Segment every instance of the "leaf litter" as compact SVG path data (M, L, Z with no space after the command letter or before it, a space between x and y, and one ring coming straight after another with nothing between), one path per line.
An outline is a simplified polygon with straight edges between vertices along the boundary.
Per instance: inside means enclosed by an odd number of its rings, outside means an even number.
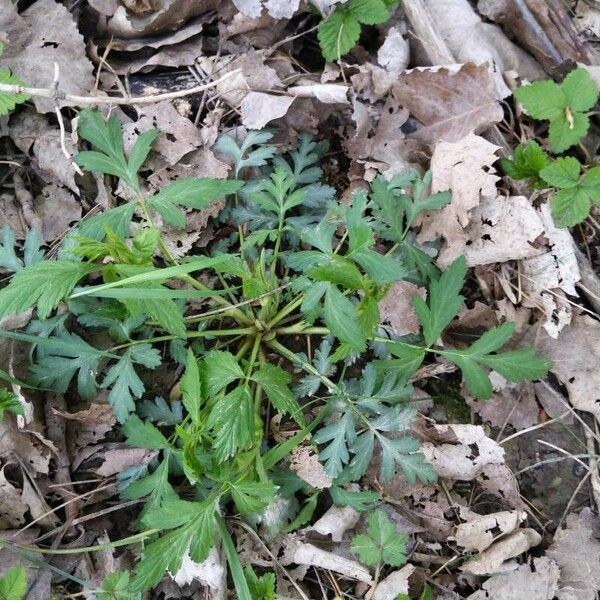
M422 307L436 304L426 283L462 256L472 271L463 290L465 308L430 345L440 351L411 379L425 399L407 437L389 415L379 419L398 439L416 439L437 480L409 482L393 462L390 482L380 476L389 469L390 443L372 449L358 483L340 482L317 449L324 438L307 433L286 456L277 479L278 494L261 515L254 510L227 521L232 546L224 539L200 562L189 544L177 569L169 571L149 596L226 598L238 577L253 565L257 573L244 576L267 600L277 592L290 597L453 598L508 600L592 599L600 592L597 487L600 410L598 319L575 254L581 249L596 280L599 269L597 211L578 230L556 226L547 193L508 178L498 159L512 154L517 140L534 135L530 119L509 96L520 83L564 75L575 62L596 68L600 11L590 3L578 2L574 19L556 2L527 1L527 19L515 14L517 4L495 0L406 0L401 7L383 0L314 1L248 0L213 2L89 0L74 7L50 0L35 0L22 7L0 0L0 68L9 69L31 88L59 88L60 94L33 97L0 121L4 149L0 167L3 278L44 254L68 252L60 243L74 226L117 206L116 196L128 194L103 176L77 173L72 159L78 150L76 108L63 94L95 97L168 94L231 76L200 94L110 110L124 125L126 155L153 128L160 132L142 172L143 188L160 189L185 177L227 178L237 168L214 143L225 132L239 145L267 127L279 153L295 148L306 133L332 144L322 163L326 185L316 188L305 230L315 229L333 187L351 204L352 193L408 173L430 174L430 192L451 192L451 201L414 219L397 242L419 250L407 263L407 278L389 284L375 302L382 320L378 334L403 343L394 368L401 370L422 327ZM25 565L33 599L82 593L81 573L99 588L110 570L120 569L112 585L127 585L132 552L111 548L102 576L76 562L19 558L16 544L47 546L109 544L132 533L128 525L145 516L138 499L123 490L150 475L159 483L162 445L127 446L106 390L65 385L66 410L52 413L63 423L64 441L49 440L48 390L27 388L27 353L14 351L12 341L0 355L3 386L28 406L27 419L6 411L0 423L0 527L7 544L0 549L0 578L15 564ZM531 345L551 361L550 375L540 382L512 382L492 372L490 400L477 399L457 354L489 328L503 323L509 315L521 315L511 351ZM174 340L168 348L170 368L154 371L149 357L126 393L144 403L148 436L164 423L179 423L182 398L175 392L185 361L186 348ZM211 244L225 248L237 221L216 202L174 222L162 213L156 223L172 256L200 255ZM320 53L316 29L324 16L356 14L364 3L368 10L390 10L388 23L360 21L361 38L350 52L327 64ZM320 379L339 376L326 341L297 350L315 358L316 375L305 375L289 366L289 382L317 400ZM407 564L386 563L372 519L376 505L389 509L389 549L402 546ZM403 397L390 382L367 401L361 394L371 379L347 362L358 404L379 401L377 394ZM576 484L536 481L535 472L563 475L556 465L569 464ZM65 303L41 330L28 330L43 339L64 327ZM92 303L78 306L78 323L112 319ZM1 320L5 332L23 330L34 317L33 311ZM79 345L110 348L108 335L92 327ZM79 358L51 354L40 344L35 351L49 368ZM278 441L289 439L300 427L278 414ZM125 343L137 325L115 320L112 333ZM78 512L66 510L58 486L69 487ZM551 431L556 422L573 434L573 446ZM593 121L584 143L597 148L598 128ZM326 426L333 427L350 413L332 412ZM361 458L360 443L346 462L354 469ZM249 169L259 170L266 157L249 158ZM233 576L231 552L240 556L240 571ZM253 492L244 490L235 503L252 502ZM377 360L385 355L376 342L369 350ZM266 215L245 213L248 224ZM377 230L378 244L393 233ZM107 368L100 356L90 370ZM424 267L423 257L433 257L435 264ZM551 506L547 490L558 490ZM98 598L127 597L103 592ZM242 192L238 212L247 206Z

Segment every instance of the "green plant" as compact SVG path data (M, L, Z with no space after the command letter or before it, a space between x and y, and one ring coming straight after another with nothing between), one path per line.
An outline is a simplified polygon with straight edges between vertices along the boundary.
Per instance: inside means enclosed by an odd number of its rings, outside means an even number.
M23 600L27 592L27 576L25 568L20 566L16 566L0 576L0 600Z
M600 202L600 180L598 167L585 168L575 157L564 157L552 160L536 141L530 140L516 148L513 159L502 159L501 163L505 173L514 179L527 179L535 190L551 186L557 190L551 198L551 208L554 219L558 227L569 227L580 223L588 217L593 203ZM589 116L583 112L594 107L598 100L599 92L598 88L585 69L578 68L570 73L560 85L550 81L543 81L524 86L515 90L515 96L533 118L550 120L549 143L553 152L562 152L579 143L589 129Z
M252 600L276 600L276 585L275 574L271 572L267 572L260 576L256 574L251 565L244 568L244 574L248 583L249 589L251 594Z
M153 131L142 134L127 156L124 151L120 124L114 116L106 122L98 112L84 110L79 116L79 136L93 146L75 159L86 169L100 171L129 189L132 200L86 220L65 241L56 259L10 260L15 274L0 292L0 318L34 308L37 316L23 332L1 331L2 336L31 343L31 382L40 388L89 398L104 388L130 446L155 451L151 463L121 474L121 494L124 500L145 499L135 534L114 544L143 543L142 556L129 581L124 575L107 582L108 589L141 592L157 584L166 571L177 573L185 555L200 563L214 544L221 543L239 599L249 600L252 577L245 576L224 516L233 512L257 524L272 501L285 500L302 507L271 527L272 534L300 526L311 518L320 494L329 494L328 501L365 510L378 498L374 492L357 492L344 486L362 478L377 447L381 453L381 476L390 479L398 469L409 482L433 482L436 471L425 461L418 441L408 433L416 414L409 380L429 354L442 356L458 365L471 392L483 398L492 392L485 368L492 368L513 381L542 376L549 365L530 350L497 352L513 332L508 323L486 333L468 349L451 350L440 347L437 340L461 307L466 264L462 259L441 275L428 255L411 241L410 228L421 211L438 209L450 201L449 193L429 195L430 174L421 179L414 171L388 181L378 176L368 193L355 193L349 206L336 201L334 189L322 183L318 163L327 146L303 136L296 151L277 157L267 132L250 133L242 145L224 135L217 147L232 158L236 180L182 178L153 193L137 175L157 134ZM223 197L227 200L218 218L223 226L204 254L175 258L164 239L160 222L183 227L189 210L201 210ZM381 322L378 304L394 282L406 278L428 287L428 301L414 300L424 334L400 339ZM327 491L314 490L285 466L288 455L313 432L312 442L334 484ZM145 399L144 371L156 369L163 362L184 367L175 401ZM289 438L274 445L269 425L273 411L285 415ZM102 332L103 347L91 345L92 332ZM13 249L13 240L5 237L4 247Z
M360 36L362 25L374 25L386 22L390 17L390 10L398 4L398 0L350 0L346 3L337 5L334 11L319 24L318 33L318 38L324 58L328 61L334 61L346 54L357 44Z
M0 92L0 115L8 114L11 111L18 105L29 100L30 96L25 94L15 94L4 92ZM4 84L22 86L23 82L8 69L4 68L0 68L0 84ZM1 41L0 44L0 57L2 56L5 46Z
M352 539L351 546L352 552L358 555L361 562L368 566L377 566L386 565L398 567L406 563L406 551L407 537L403 534L399 533L383 509L378 509L369 515L367 533L355 535Z
M538 120L549 120L548 138L550 146L554 152L561 153L577 143L587 134L589 126L589 116L584 112L593 108L598 101L599 91L597 86L585 69L579 68L570 72L561 84L549 80L536 82L521 87L514 91L514 96L523 106L531 117Z

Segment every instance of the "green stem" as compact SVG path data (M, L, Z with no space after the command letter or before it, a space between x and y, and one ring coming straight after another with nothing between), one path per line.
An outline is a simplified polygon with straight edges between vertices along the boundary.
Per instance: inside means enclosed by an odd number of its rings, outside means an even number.
M214 330L207 330L187 332L186 331L185 338L188 339L207 337L221 337L241 335L250 335L255 329L248 327L246 328L237 328ZM147 343L156 343L180 339L180 336L172 335L165 335L156 337L138 340L134 340L111 348L106 352L112 352L140 344Z
M326 327L307 327L304 322L301 322L289 327L282 327L275 330L276 335L287 335L300 334L309 335L313 334L318 335L326 335L330 334L330 330Z
M255 338L254 337L254 342L248 364L245 379L245 384L247 385L250 379L254 365L256 361L262 340L262 334L258 332Z
M275 315L268 324L268 327L271 328L292 312L302 304L303 298L303 294L294 299L290 302Z

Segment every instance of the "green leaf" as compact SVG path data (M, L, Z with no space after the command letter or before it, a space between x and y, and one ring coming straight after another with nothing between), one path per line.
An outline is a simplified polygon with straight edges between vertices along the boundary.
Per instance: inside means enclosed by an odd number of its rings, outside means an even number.
M520 87L514 91L514 96L523 106L529 115L535 119L546 120L553 120L564 114L564 109L567 105L567 100L564 92L559 85L552 81L539 81L528 85Z
M258 511L266 506L273 500L277 487L270 483L260 482L244 482L232 484L231 489L232 498L240 514L244 516Z
M234 355L229 352L215 350L207 353L204 358L204 372L208 395L213 396L236 380L244 377L244 373L237 361Z
M398 567L406 563L406 553L407 537L397 531L395 526L389 519L384 510L378 509L369 515L367 534L357 535L353 537L351 545L352 552L359 555L361 562L369 566L376 566L382 564Z
M179 179L174 181L162 189L150 199L150 204L159 199L163 202L168 202L177 205L198 209L205 209L211 201L219 199L236 192L243 186L243 181L209 178L199 178L189 177Z
M137 448L142 448L156 450L172 448L168 441L158 429L150 423L142 421L136 414L130 416L123 427L123 432L127 439L127 444L132 447Z
M315 266L306 271L307 276L318 281L326 281L343 287L348 290L357 290L363 288L363 279L362 275L356 266L350 261L342 257L337 256L333 256L327 263Z
M599 92L597 85L591 77L587 69L581 68L577 68L569 73L560 85L561 88L564 93L567 105L574 111L586 111L592 109L596 104L598 100Z
M79 281L97 267L76 262L56 260L40 262L22 269L13 276L8 286L0 290L0 318L10 315L18 314L36 305L39 319L46 319L60 302L66 298Z
M23 267L22 261L17 256L15 252L16 239L12 229L7 223L2 229L2 240L0 244L0 267L12 272L20 271Z
M252 379L262 387L270 401L277 411L290 416L302 427L306 425L302 410L289 386L292 380L291 376L279 366L267 363L260 367L260 369L253 374Z
M9 570L0 577L0 600L23 600L27 592L27 574L25 568L22 566L15 566Z
M192 350L188 349L186 369L181 380L182 401L193 423L198 424L200 415L200 408L202 401L202 395L198 362Z
M570 189L564 189L559 191L554 194L551 200L551 208L553 217L558 227L570 227L582 222L586 219L589 214L591 206L591 200L589 194L580 187Z
M24 409L23 405L16 395L11 392L5 388L0 388L0 420L3 418L5 410L15 415L24 415Z
M572 157L563 157L557 159L540 170L539 174L542 179L549 184L555 187L565 189L576 187L578 183L581 169L581 165L577 159Z
M344 296L335 286L330 285L325 293L324 310L324 320L331 333L341 341L348 344L352 349L363 352L366 346L366 342L359 324L356 309L350 300Z
M545 358L536 354L532 348L526 348L483 357L480 361L510 381L517 383L524 380L535 380L544 377L547 373L551 365L549 361Z
M127 181L128 175L126 164L118 161L114 158L98 151L82 151L77 154L75 158L75 162L86 171L93 172L98 172L115 176Z
M466 386L470 393L479 399L485 400L491 398L493 391L491 382L485 370L476 362L474 358L455 352L449 351L443 355L456 365L461 371Z
M254 435L254 422L252 400L248 387L244 385L236 388L220 400L218 405L214 407L208 418L206 425L212 431L214 438L213 444L214 456L219 462L223 462L233 455L240 449L244 449L250 442Z
M385 22L391 17L383 0L350 0L348 3L347 8L354 17L361 23L369 25L373 25Z
M154 299L147 297L140 301L141 310L153 321L168 332L173 335L184 338L186 333L186 326L180 309L175 301L171 299Z
M107 228L112 231L118 236L125 239L129 234L129 230L135 209L135 202L130 202L120 206L82 220L77 227L79 232L82 236L102 241L106 235Z
M123 571L116 571L106 576L102 584L102 591L97 595L98 600L138 600L142 597L139 592L132 592L130 585L130 576L129 572Z
M4 92L0 92L0 115L8 114L11 111L18 105L30 99L30 96L25 94L15 94ZM0 83L10 85L23 86L24 84L19 78L12 74L10 70L4 68L0 68Z
M373 504L381 500L380 495L376 492L368 490L360 491L355 491L347 490L339 486L334 485L328 490L331 496L332 500L336 506L344 507L348 506L359 512L363 512L370 509Z
M108 396L108 400L118 421L122 423L128 419L129 414L135 410L135 398L140 399L146 388L134 369L134 363L141 364L147 368L152 369L156 368L161 362L159 352L149 344L140 344L128 348L118 361L107 372L102 383L102 388L111 388Z
M194 505L194 509L191 514L185 513L187 523L145 546L142 559L136 567L131 586L135 591L145 591L156 585L161 579L167 570L173 574L178 573L184 556L188 551L193 561L200 562L205 560L214 542L215 508L213 503L208 501L200 503L185 503ZM152 522L152 518L149 514L145 522L149 528L161 524Z
M324 58L329 62L337 60L342 56L349 52L358 42L360 35L361 27L359 21L350 13L343 10L335 10L330 16L320 23L317 35Z
M420 347L412 346L398 342L391 344L387 344L390 351L396 358L388 360L380 360L375 362L376 368L390 369L395 371L399 377L406 381L416 372L423 362L425 355L425 349Z
M139 135L133 147L129 153L128 160L128 170L132 173L137 173L143 164L147 157L154 142L159 135L159 131L153 128Z
M465 257L458 257L440 277L437 281L432 281L429 287L427 303L417 294L413 297L413 304L418 317L423 327L423 333L427 346L433 346L445 328L457 314L464 300L459 293L463 286L467 268Z
M535 140L528 140L526 144L520 144L515 150L514 157L512 160L501 158L501 164L504 172L513 179L526 179L530 178L534 180L534 186L538 186L541 175L541 171L549 164L549 156Z
M363 268L372 280L379 285L383 285L406 278L407 271L399 260L392 256L383 255L371 250L364 249L352 253L351 258L363 267Z
M556 152L563 152L580 141L586 134L589 128L589 116L578 112L573 112L570 119L563 115L551 121L549 129L549 142L552 148Z
M255 572L251 565L247 565L244 569L244 575L248 584L252 600L276 600L276 592L275 587L276 581L274 572L267 572L259 577Z

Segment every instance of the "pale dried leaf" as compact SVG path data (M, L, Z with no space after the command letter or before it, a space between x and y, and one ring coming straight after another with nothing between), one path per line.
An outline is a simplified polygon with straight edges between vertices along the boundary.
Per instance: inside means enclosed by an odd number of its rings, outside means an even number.
M325 104L348 104L348 86L339 84L323 83L307 83L292 86L287 89L287 93L292 96L310 98L315 98Z
M332 483L332 479L327 474L314 449L311 446L302 445L294 447L290 459L290 469L311 486L317 489L325 489L331 487Z
M5 473L6 466L0 469L0 529L6 529L19 527L25 523L25 514L28 510L28 506L23 500L21 496L21 491L12 485L7 479Z
M520 495L519 485L513 471L505 464L489 464L482 469L477 478L478 483L483 491L500 499L510 507L516 509L523 510L526 506Z
M189 555L189 551L185 553L180 567L176 574L170 574L176 583L181 586L197 581L210 589L211 599L218 600L224 600L227 596L227 573L221 556L216 548L212 547L206 559L200 563L193 561Z
M468 424L450 424L448 425L437 425L433 428L440 434L452 438L452 443L444 443L437 445L429 441L423 444L422 450L427 460L442 478L468 481L474 479L484 467L490 464L504 464L504 451L502 447L486 435L482 427Z
M368 584L372 584L372 578L368 569L356 561L323 550L311 544L297 542L294 546L292 555L294 563L314 567L319 567L333 571L339 574Z
M408 564L401 569L394 571L379 583L375 589L372 596L372 600L395 600L399 594L409 594L409 578L415 570L414 565Z
M390 76L397 77L408 65L410 57L410 46L408 40L404 38L398 27L394 26L389 29L385 41L379 49L377 55L377 62L386 69Z
M492 545L499 538L515 531L526 518L527 514L523 511L502 511L500 512L478 516L467 522L457 525L454 537L456 543L467 550L481 552Z
M467 562L461 566L461 570L474 575L491 575L503 571L503 564L510 559L515 557L527 551L529 548L537 546L542 541L542 536L535 530L529 528L525 529L521 529L501 539L482 552L475 558Z
M594 598L594 594L600 590L600 541L594 533L596 518L589 507L585 507L579 514L571 513L566 519L566 527L556 532L553 542L547 552L547 556L555 561L560 568L560 575L559 582L561 587L570 588Z
M39 0L30 5L20 16L11 8L14 13L8 21L8 28L6 32L11 42L7 47L2 57L2 66L10 69L31 87L51 88L54 76L54 63L58 64L60 75L59 89L65 93L83 95L88 95L94 84L92 63L87 59L84 39L79 32L71 14L65 6L53 0ZM32 99L39 112L54 112L54 102L50 99L37 96Z
M249 129L263 129L265 125L271 121L282 117L286 114L294 99L293 97L282 95L267 94L260 92L249 92L241 102L241 112L242 124Z
M140 448L119 448L106 451L102 465L94 471L102 477L108 477L121 472L132 466L140 465L149 462L152 457L156 455L156 451L147 450Z
M35 432L26 431L18 428L16 421L11 415L5 414L2 420L0 420L0 459L9 462L15 462L15 455L16 456L31 467L34 472L39 473L48 473L49 469L49 462L51 454L51 446L43 442L43 437Z
M348 506L340 507L334 505L327 510L325 514L321 517L312 525L307 530L314 531L324 536L330 535L333 542L341 542L345 532L354 527L358 522L360 518L360 513Z
M34 209L41 222L41 234L44 241L53 241L63 236L69 231L70 227L80 219L82 214L81 205L73 196L70 191L55 184L51 184L44 187L40 196L35 199Z
M483 589L469 596L467 600L521 600L525 598L529 600L552 600L556 594L559 575L559 568L554 561L546 557L539 557L518 566L515 570L508 573L501 573L494 575L482 584Z

